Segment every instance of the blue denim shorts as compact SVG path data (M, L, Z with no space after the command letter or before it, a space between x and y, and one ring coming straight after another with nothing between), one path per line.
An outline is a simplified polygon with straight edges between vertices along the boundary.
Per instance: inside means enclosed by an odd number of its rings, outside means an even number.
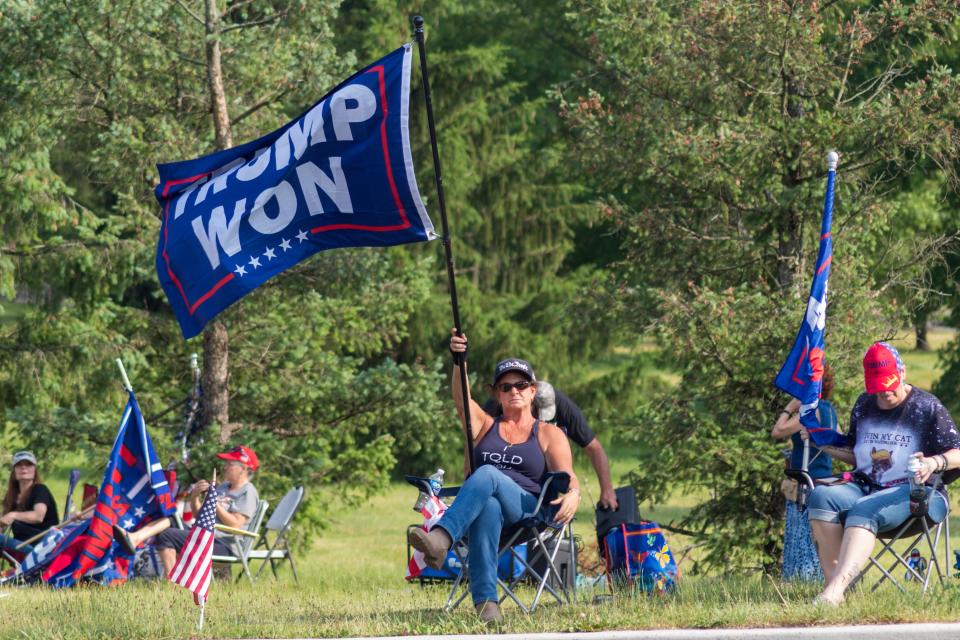
M868 529L875 534L890 531L902 525L910 516L909 505L909 483L872 491L854 482L850 482L842 485L817 486L810 496L807 510L809 519L833 523L843 523L845 528L858 527ZM935 522L940 522L946 517L949 507L945 495L927 486L928 516Z

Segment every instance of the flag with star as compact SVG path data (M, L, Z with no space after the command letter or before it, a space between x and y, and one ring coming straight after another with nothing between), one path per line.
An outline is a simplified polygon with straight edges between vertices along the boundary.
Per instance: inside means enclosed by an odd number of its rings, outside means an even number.
M156 255L158 277L186 339L198 334L212 318L266 281L320 251L343 247L376 247L431 240L438 237L420 196L414 172L408 127L412 45L407 44L358 72L333 89L299 117L259 139L197 159L158 165L160 181L155 191L163 213Z
M821 425L817 412L821 393L825 359L825 330L829 274L833 257L832 246L832 224L835 181L838 157L834 151L828 155L828 170L821 225L819 249L810 291L803 319L792 348L774 381L776 387L800 400L800 422L807 429L813 443L817 446L845 446L846 436L827 426Z
M24 564L37 578L54 587L69 587L82 580L105 584L114 584L126 581L133 558L114 541L113 530L114 525L130 531L151 520L173 514L176 505L133 392L129 391L129 396L106 468L92 517L67 531L53 531L37 545L34 553L43 558L28 558Z
M211 581L214 537L214 526L216 522L216 508L218 495L215 484L211 484L203 504L186 540L177 563L168 576L169 580L189 590L194 596L194 600L197 605L202 605L206 602Z

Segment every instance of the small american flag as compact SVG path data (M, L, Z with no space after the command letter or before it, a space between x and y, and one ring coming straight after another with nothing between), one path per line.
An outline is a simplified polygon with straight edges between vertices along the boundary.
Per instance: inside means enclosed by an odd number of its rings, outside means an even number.
M217 489L211 484L204 502L182 550L178 562L168 576L171 581L190 590L194 595L195 604L201 605L206 601L211 581L214 534L214 525L216 521Z

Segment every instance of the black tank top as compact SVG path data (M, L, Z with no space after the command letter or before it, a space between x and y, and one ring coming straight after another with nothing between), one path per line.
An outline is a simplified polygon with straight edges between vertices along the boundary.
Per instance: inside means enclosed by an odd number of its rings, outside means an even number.
M547 469L545 457L538 440L539 420L535 420L530 436L527 441L517 444L511 444L505 441L499 433L500 420L498 417L491 428L474 449L474 464L475 468L485 465L493 465L513 480L523 489L535 495L539 495Z

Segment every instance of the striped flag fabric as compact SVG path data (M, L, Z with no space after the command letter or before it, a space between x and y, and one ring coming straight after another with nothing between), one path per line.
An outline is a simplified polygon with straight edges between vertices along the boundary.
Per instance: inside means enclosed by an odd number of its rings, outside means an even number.
M448 507L435 495L430 495L428 500L420 512L424 517L425 521L423 527L424 530L429 531L432 526L438 521ZM407 572L405 578L407 580L412 580L420 576L427 567L423 552L414 550L408 562Z
M206 497L182 550L176 566L172 569L168 577L171 581L190 590L194 595L195 604L202 606L207 599L212 575L212 562L214 538L214 526L216 522L216 508L218 496L215 485L211 484Z

